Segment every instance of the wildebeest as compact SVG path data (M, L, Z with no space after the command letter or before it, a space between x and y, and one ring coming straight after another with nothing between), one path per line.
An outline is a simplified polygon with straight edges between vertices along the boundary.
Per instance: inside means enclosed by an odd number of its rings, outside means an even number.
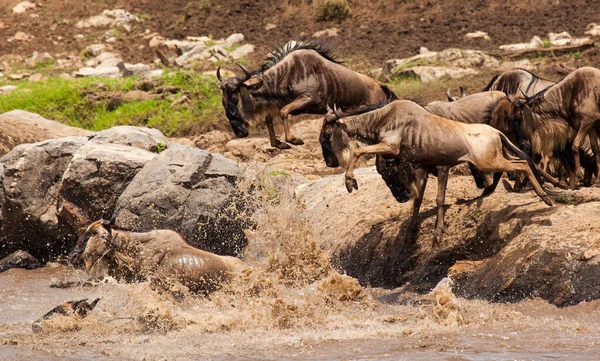
M556 82L541 78L525 69L515 68L495 76L482 91L501 91L508 95L520 95L522 91L526 95L531 96L541 91L546 88L555 84Z
M98 298L90 303L87 302L87 299L78 300L74 301L69 301L57 306L39 318L32 324L32 328L33 332L42 332L42 322L49 319L54 315L59 314L65 316L77 316L82 318L87 316L88 312L94 309L100 298Z
M96 278L110 275L116 278L131 281L147 279L152 276L161 279L173 279L188 287L192 291L211 291L227 280L231 273L238 272L244 267L244 263L238 258L218 255L195 248L187 243L177 232L169 230L157 230L140 233L114 229L108 221L101 220L92 223L79 238L76 246L69 256L71 263L76 264L83 262L87 271L91 276Z
M223 106L236 137L245 137L249 134L245 122L264 114L268 130L271 146L283 149L291 148L288 144L277 139L273 126L273 120L279 118L284 120L285 142L300 146L304 142L291 133L291 116L305 113L325 115L327 104L335 104L344 109L353 109L361 106L380 103L393 96L393 92L384 84L351 70L336 60L331 50L320 43L302 42L290 42L284 46L276 49L259 70L252 72L238 64L245 75L223 79L220 74L220 67L217 71L217 76L221 84Z
M580 153L587 137L589 136L590 146L596 162L596 170L600 169L600 151L598 144L597 128L600 124L600 69L589 67L584 67L576 70L567 76L560 82L541 91L532 97L528 97L525 101L516 102L515 112L521 115L524 123L532 124L549 119L558 119L566 122L577 132L572 144L575 173L570 182L571 186L575 186L576 178L581 175ZM600 185L600 177L596 173L596 183Z
M460 96L458 97L453 97L451 93L451 88L448 88L446 93L447 99L450 102L457 100L466 96L466 92L462 85L459 87L460 91Z
M535 191L546 204L552 205L552 201L538 182L538 176L532 160L512 143L505 135L490 126L482 124L467 124L454 121L432 114L414 102L401 100L362 114L342 118L333 111L325 116L322 132L330 133L331 148L340 162L346 167L345 182L348 192L359 188L353 173L357 160L364 154L372 154L418 165L418 172L426 171L430 168L436 168L438 175L438 193L436 201L438 208L435 235L436 242L440 240L443 231L444 205L445 194L450 167L463 163L470 163L483 172L494 172L493 184L485 188L482 196L486 196L494 191L503 172L523 172L531 182ZM410 221L408 233L412 236L416 231L418 212L426 184L426 177L420 177L421 181L416 184L418 196L414 199L413 216Z

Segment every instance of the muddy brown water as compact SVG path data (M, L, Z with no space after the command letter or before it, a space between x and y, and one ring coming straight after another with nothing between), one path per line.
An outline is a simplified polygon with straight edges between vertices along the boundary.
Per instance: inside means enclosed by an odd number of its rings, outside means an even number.
M148 282L127 285L108 278L96 285L67 288L49 288L55 282L86 280L87 275L68 266L54 264L35 270L13 269L0 274L0 360L335 360L599 360L600 353L600 300L560 309L536 298L511 305L457 298L445 283L426 295L408 295L400 289L386 290L360 286L355 279L340 274L330 265L327 252L322 250L295 209L282 200L274 200L273 205L256 215L258 227L248 234L250 242L246 255L248 269L233 280L229 286L204 298L173 287L166 291ZM98 306L84 319L56 316L42 323L42 333L33 333L31 323L57 305L65 301L101 297Z

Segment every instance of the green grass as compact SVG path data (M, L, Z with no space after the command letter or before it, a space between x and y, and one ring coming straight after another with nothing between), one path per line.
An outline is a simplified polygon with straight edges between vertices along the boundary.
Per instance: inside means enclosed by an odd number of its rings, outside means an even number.
M545 49L546 48L552 47L552 42L550 40L545 38L546 39L542 39L542 45Z
M192 72L172 72L164 74L157 82L159 86L174 86L180 90L180 94L174 94L174 99L184 93L191 99L186 103L171 108L172 100L152 100L124 103L112 110L107 107L111 93L135 89L136 78L115 79L95 78L82 78L67 80L56 78L48 78L40 82L12 82L20 87L8 96L0 96L0 113L16 109L20 109L40 114L46 118L56 120L70 125L97 131L117 125L139 125L157 128L167 135L181 134L192 127L201 130L212 128L218 123L226 124L226 120L221 103L221 92L214 78ZM87 94L102 94L107 95L99 100L89 101ZM102 88L108 89L103 93Z
M283 169L276 169L269 172L270 177L271 176L288 176L289 174L289 172L287 170Z

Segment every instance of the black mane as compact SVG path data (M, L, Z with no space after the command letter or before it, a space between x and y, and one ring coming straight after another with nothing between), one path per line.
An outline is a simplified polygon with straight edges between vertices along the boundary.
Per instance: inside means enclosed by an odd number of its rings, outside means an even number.
M335 49L333 46L324 44L323 42L318 41L314 42L306 41L291 41L286 44L275 49L266 59L261 69L263 72L269 69L285 58L286 56L295 51L300 50L313 50L326 59L338 64L342 64L342 62L336 59L336 57L334 53Z

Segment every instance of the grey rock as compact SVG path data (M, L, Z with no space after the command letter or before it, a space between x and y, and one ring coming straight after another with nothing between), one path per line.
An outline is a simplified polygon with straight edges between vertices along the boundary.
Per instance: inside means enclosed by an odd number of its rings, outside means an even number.
M0 162L4 167L2 183L4 192L4 201L2 205L2 230L3 238L0 242L0 255L19 249L23 249L35 255L56 255L68 251L64 237L64 231L58 221L56 210L58 196L62 175L68 166L73 154L87 141L87 137L70 137L66 138L55 139L33 144L23 144L16 147L9 153L0 158ZM47 246L52 243L51 247Z
M243 230L248 221L239 215L244 202L236 190L235 183L240 175L240 169L236 163L219 155L214 155L202 150L185 146L175 145L161 153L146 165L135 177L118 201L116 210L117 214L116 225L134 231L147 231L153 229L172 229L178 232L192 244L202 249L218 254L239 255L247 242Z
M63 175L59 193L58 212L58 218L63 227L68 227L74 236L93 221L103 218L110 218L118 197L141 168L158 154L140 148L119 144L112 144L100 141L96 138L77 149ZM110 137L104 137L103 140L110 140ZM112 138L119 141L118 137Z
M229 55L229 57L236 60L245 57L249 54L253 52L255 48L254 45L250 44L246 44L232 51Z
M157 129L133 126L117 126L99 132L91 136L90 137L90 143L104 144L105 143L120 144L138 148L152 152L158 152L159 147L159 143L163 143L160 147L168 148L171 144L166 137Z
M4 258L0 260L0 272L3 272L9 269L14 268L35 269L41 267L41 265L37 259L36 259L28 253L24 251L19 250L19 251L14 252Z

